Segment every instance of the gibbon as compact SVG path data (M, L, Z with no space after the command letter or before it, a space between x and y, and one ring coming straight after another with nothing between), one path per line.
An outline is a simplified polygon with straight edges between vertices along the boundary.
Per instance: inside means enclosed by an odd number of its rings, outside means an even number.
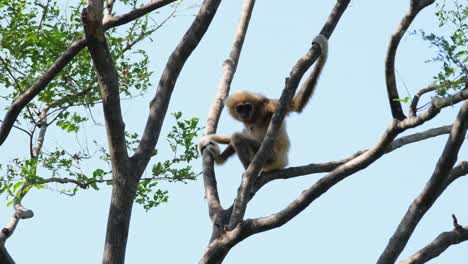
M217 164L222 164L231 156L236 152L245 169L247 168L258 150L265 136L272 117L279 104L278 99L270 99L262 95L246 91L239 91L228 97L224 102L231 116L244 124L244 128L242 132L233 134L232 136L223 136L215 134L203 136L199 144L200 153L205 149L211 154ZM328 40L323 35L319 35L312 41L320 46L321 50L321 54L319 59L311 74L304 84L301 89L294 97L288 109L288 112L301 112L311 97L316 86L319 77L326 62L328 53ZM288 153L290 144L284 122L279 131L272 150L271 154L263 166L261 171L270 171L284 168L288 163ZM222 153L216 143L225 144L229 144Z

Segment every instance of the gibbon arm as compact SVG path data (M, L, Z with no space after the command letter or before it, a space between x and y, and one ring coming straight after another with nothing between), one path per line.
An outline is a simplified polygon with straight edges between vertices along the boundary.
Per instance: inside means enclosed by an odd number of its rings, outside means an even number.
M202 151L206 149L212 156L217 164L222 164L231 156L235 153L235 150L230 143L232 138L229 136L225 136L214 134L210 134L212 135L207 135L202 138L199 143L199 152L202 153ZM221 152L217 143L222 144L230 144L226 148L221 154Z
M300 90L294 97L291 103L290 111L298 112L302 112L303 109L308 102L310 98L311 98L317 84L318 79L322 71L327 59L328 53L328 41L325 36L319 35L314 38L313 43L318 44L321 50L321 54L319 58L315 67L310 75L304 83Z
M231 136L225 136L214 134L213 135L209 135L209 138L213 141L220 144L229 144L231 141Z

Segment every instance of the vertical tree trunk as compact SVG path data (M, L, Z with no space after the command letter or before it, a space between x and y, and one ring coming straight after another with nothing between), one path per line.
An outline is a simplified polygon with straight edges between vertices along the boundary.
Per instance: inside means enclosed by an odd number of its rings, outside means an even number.
M225 245L221 245L215 241L216 242L211 245L210 245L205 253L202 257L199 262L199 264L217 264L222 263L224 259L234 245L230 246Z
M10 255L6 249L3 244L1 245L0 246L0 263L5 264L15 264L15 262Z
M135 178L128 175L114 175L113 190L112 189L111 203L109 211L106 236L106 241L104 250L103 263L108 264L124 263L128 235L132 209L134 199L136 191L137 182L131 179Z

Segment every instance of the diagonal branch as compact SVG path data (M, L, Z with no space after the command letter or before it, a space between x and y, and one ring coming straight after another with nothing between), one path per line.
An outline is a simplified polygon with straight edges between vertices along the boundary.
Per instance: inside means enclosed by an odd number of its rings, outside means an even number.
M242 9L234 41L228 58L224 61L223 68L223 76L218 85L218 93L209 111L205 134L210 134L215 133L224 104L222 103L229 93L230 87L236 71L243 45L248 28L254 5L255 5L255 0L245 0ZM211 156L207 154L203 154L203 175L205 191L205 195L208 203L210 217L214 223L216 213L222 209L218 195L217 184Z
M223 76L219 82L218 87L218 93L209 111L205 134L212 134L216 132L217 126L224 106L223 101L228 96L231 84L236 71L243 45L248 28L254 5L255 5L255 0L245 0L243 6L238 26L233 44L228 58L223 62Z
M154 149L158 141L160 133L172 94L174 88L179 75L187 59L198 45L206 32L214 16L221 1L219 0L205 0L202 5L198 14L180 42L170 56L160 79L156 93L150 104L150 111L140 143L132 159L135 163L136 175L141 175L146 167L152 155Z
M150 2L125 14L114 16L107 16L104 18L103 25L104 29L107 30L114 27L126 24L139 18L155 10L165 6L178 0L151 0Z
M12 103L7 112L0 127L0 147L8 136L15 122L23 108L37 96L41 91L45 89L52 79L56 77L64 67L70 63L75 56L87 45L85 38L80 38L72 43L54 63L50 68L46 70L42 76L26 91ZM155 0L139 8L133 10L123 15L112 17L107 17L107 21L102 24L105 30L128 23L145 15L154 10L167 5L177 0Z
M447 105L443 103L439 104L440 100L433 100L431 107L416 117L407 119L400 121L394 119L392 123L375 146L357 157L338 167L318 181L308 189L304 190L300 196L285 208L277 213L264 217L249 220L249 228L251 233L257 233L276 228L284 224L304 210L306 207L336 184L356 172L365 168L382 156L396 137L405 130L418 126L433 118ZM468 102L465 102L465 106Z
M322 163L312 163L307 165L295 167L291 167L281 170L269 172L261 173L254 183L254 192L258 191L262 187L273 180L284 179L288 179L300 176L317 173L329 172L366 152L368 149L359 151L347 158L341 160ZM443 126L441 127L433 128L425 131L401 137L393 141L384 153L386 154L392 152L397 149L409 144L415 143L424 140L449 133L451 129L451 126Z
M433 3L436 0L411 0L410 8L408 12L402 20L396 31L392 35L387 51L385 65L385 69L386 85L388 98L392 113L393 118L400 120L402 120L406 118L402 110L395 77L395 58L397 49L401 39L408 28L419 12L425 7Z
M29 184L24 184L18 191L15 196L13 200L13 204L14 212L10 219L8 223L0 232L0 263L11 264L15 263L11 256L9 254L5 247L6 241L13 235L20 220L28 219L33 217L34 215L33 211L24 207L21 202L23 198L29 190Z
M444 149L439 159L432 175L421 193L415 199L411 205L394 233L390 239L385 249L379 258L377 264L394 263L401 252L404 248L417 225L425 214L434 203L436 199L440 196L447 186L446 182L453 167L456 161L459 150L465 138L468 122L468 100L462 106L455 121Z
M459 178L468 174L468 161L461 161L457 166L453 167L453 168L448 178L444 184L444 189L448 187L451 183Z
M68 48L54 63L33 85L18 98L12 103L7 112L0 127L0 144L1 146L8 136L10 131L23 108L44 89L57 74L86 46L86 44L83 37L81 39L74 41Z
M449 83L441 85L431 85L420 90L415 94L411 102L409 109L409 116L412 117L416 116L417 112L417 107L421 96L427 93L431 92L440 88L448 86Z
M243 220L247 204L249 200L252 187L252 178L257 177L268 155L272 148L278 130L281 126L287 109L298 86L300 81L305 73L317 59L320 53L320 50L317 45L312 45L306 54L295 64L290 73L289 78L286 78L286 83L279 102L279 106L273 116L264 139L257 153L247 169L244 173L238 192L236 199L235 199L231 216L229 223L229 229L234 229L239 222ZM337 2L328 19L320 33L329 39L339 20L349 4L349 0L336 1Z
M442 233L436 237L433 241L410 257L400 262L400 264L420 264L425 263L430 260L438 256L451 246L455 245L468 240L468 226L463 227L457 223L456 216L452 215L454 222L454 230Z
M99 84L101 95L106 127L109 149L113 170L125 171L128 164L128 156L125 135L125 125L122 116L119 91L118 74L115 68L109 48L106 41L102 24L102 1L96 1L88 0L89 4L87 8L83 9L82 14L82 19L89 52L93 61Z

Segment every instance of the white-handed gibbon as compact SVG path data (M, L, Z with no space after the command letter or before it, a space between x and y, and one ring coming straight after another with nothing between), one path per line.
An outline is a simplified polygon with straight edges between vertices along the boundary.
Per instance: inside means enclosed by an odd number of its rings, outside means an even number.
M224 102L227 107L232 117L244 124L244 128L242 132L233 134L232 136L224 136L213 134L204 136L199 143L199 147L200 151L207 150L213 157L216 163L221 164L236 152L245 169L247 168L258 150L265 136L273 114L277 108L279 103L278 99L270 99L262 95L246 91L239 91L228 97ZM301 112L311 97L316 86L319 77L326 62L328 53L328 40L322 35L318 35L312 42L320 46L321 54L315 67L301 89L294 97L288 109L288 112ZM288 163L288 153L290 144L284 122L278 132L271 154L262 168L262 171L270 171L284 168ZM229 144L222 153L216 143L225 144Z

